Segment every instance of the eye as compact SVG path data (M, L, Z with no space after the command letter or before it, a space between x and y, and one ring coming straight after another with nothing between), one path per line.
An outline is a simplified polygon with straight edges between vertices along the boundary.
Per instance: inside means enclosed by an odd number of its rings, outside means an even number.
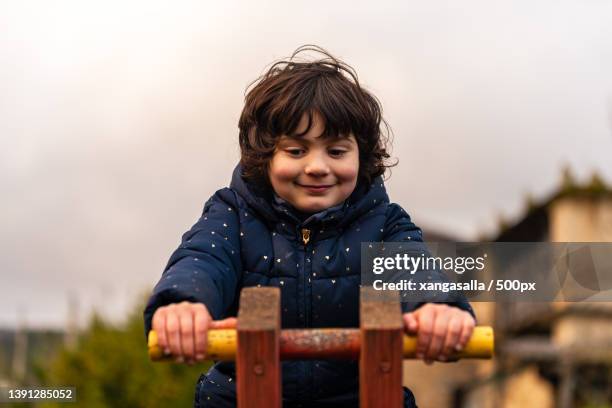
M346 152L346 150L337 148L331 148L333 149L329 149L329 154L333 157L337 157L335 158L342 157Z
M285 149L285 150L290 156L297 157L301 156L304 152L304 149L298 148L287 148L289 149Z

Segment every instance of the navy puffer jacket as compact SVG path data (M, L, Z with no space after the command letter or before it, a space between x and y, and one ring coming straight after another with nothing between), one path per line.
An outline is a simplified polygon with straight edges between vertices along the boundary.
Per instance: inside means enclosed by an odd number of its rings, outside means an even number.
M239 166L235 169L230 187L219 190L206 202L202 217L183 237L181 245L172 255L160 281L156 286L145 311L146 333L150 330L152 316L158 307L184 300L205 303L214 320L236 315L240 290L246 286L275 286L281 288L281 315L283 328L333 327L359 327L360 243L378 241L422 241L421 230L412 223L409 216L400 206L390 203L381 178L377 178L371 185L360 185L344 203L309 216L301 214L273 194L256 190L241 177L241 170ZM282 363L283 391L284 406L323 407L358 406L358 362L326 361L288 361ZM196 406L235 406L235 363L219 362L199 380L196 395ZM415 406L412 394L405 388L406 407ZM418 308L418 303L402 303L405 312ZM468 302L462 299L455 305L471 312Z

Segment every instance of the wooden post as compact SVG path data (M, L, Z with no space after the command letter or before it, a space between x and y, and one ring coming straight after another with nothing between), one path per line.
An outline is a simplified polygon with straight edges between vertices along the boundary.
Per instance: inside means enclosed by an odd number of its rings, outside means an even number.
M570 408L574 406L574 395L576 384L576 378L574 366L574 362L570 355L566 354L560 358L560 362L558 363L560 371L560 383L558 389L556 406L563 408Z
M403 328L399 298L394 291L392 295L385 294L385 300L370 287L362 287L361 291L360 310L361 347L359 362L360 366L360 408L398 408L403 406L402 373L402 348Z
M238 342L236 359L237 373L237 396L239 408L260 408L267 407L280 408L282 403L281 378L279 345L280 331L280 289L272 287L263 288L246 288L242 290L237 324Z

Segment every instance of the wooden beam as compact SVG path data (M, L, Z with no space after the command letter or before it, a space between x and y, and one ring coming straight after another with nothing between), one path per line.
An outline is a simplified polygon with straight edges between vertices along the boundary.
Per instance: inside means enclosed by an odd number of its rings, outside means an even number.
M266 407L281 408L282 401L280 356L279 352L280 324L280 289L272 287L263 288L246 288L242 290L237 323L238 345L236 358L237 376L237 395L239 408L262 408Z
M360 372L360 408L398 408L403 406L402 373L402 350L403 328L400 305L398 296L388 297L383 300L374 293L372 287L362 287L361 291L360 310L361 347L359 362ZM392 295L398 295L394 291Z

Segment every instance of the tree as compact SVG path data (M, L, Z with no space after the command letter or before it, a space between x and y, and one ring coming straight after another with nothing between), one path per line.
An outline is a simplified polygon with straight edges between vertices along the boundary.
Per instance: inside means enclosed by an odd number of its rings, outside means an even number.
M164 407L173 406L184 407L193 405L196 382L201 372L207 370L211 363L196 365L192 367L170 363L152 363L147 355L142 314L143 308L140 304L123 325L117 327L105 322L99 316L94 316L85 332L81 334L78 345L74 350L62 349L55 358L40 370L40 383L48 387L71 386L76 387L76 405L90 408L115 407ZM66 403L50 402L40 406L47 407L64 407Z

